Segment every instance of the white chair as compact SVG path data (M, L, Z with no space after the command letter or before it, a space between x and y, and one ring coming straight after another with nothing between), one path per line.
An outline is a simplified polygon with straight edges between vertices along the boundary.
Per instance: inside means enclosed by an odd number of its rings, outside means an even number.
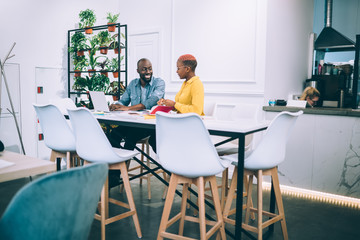
M248 191L245 218L245 224L242 224L243 228L258 234L258 239L262 239L263 229L280 220L284 239L288 239L285 217L279 183L277 169L278 165L285 160L286 145L290 131L298 118L303 112L301 111L296 113L283 112L277 115L270 124L264 137L254 151L245 158L244 167L244 175L249 177L249 185L245 187ZM262 196L262 176L270 175L272 179L278 211L278 214L263 211ZM234 171L233 177L223 213L225 222L235 225L235 221L228 217L237 210L230 210L237 183L237 166ZM258 188L257 205L257 209L251 208L251 194L252 190L253 176L257 177ZM257 226L252 226L248 224L250 211L257 214ZM232 161L237 165L238 156L236 154L232 155L223 156L222 159ZM263 223L263 215L264 215L270 218Z
M242 120L258 121L261 110L260 105L256 104L243 103L231 104L221 104L219 103L215 105L214 115L217 120L224 121L232 121L234 122ZM220 157L221 156L228 155L238 153L238 139L229 142L223 145L217 146L216 149ZM221 186L221 206L223 210L229 187L228 178L229 180L229 167L222 174L222 181L221 185L218 185L219 189ZM253 144L253 134L250 134L245 137L245 151L251 151ZM214 143L220 142L227 139L226 137L212 136L212 139ZM247 178L244 178L244 183L247 183ZM246 191L243 194L245 198L247 194ZM252 213L252 219L254 216ZM224 108L224 111L221 109Z
M100 214L95 214L95 219L100 220L101 222L101 238L105 240L105 225L124 218L132 216L138 238L142 237L138 216L135 205L130 185L126 162L138 154L138 152L116 148L113 148L107 138L99 124L90 111L84 107L72 110L68 110L70 118L74 131L76 139L76 149L79 156L84 160L84 164L91 162L104 162L109 164L109 169L121 170L120 171L128 201L128 203L124 203L114 199L109 198L108 185L108 178L105 182L101 195L101 204ZM123 213L109 218L109 202L120 206L129 209L129 211Z
M228 161L222 161L219 157L207 131L201 119L197 114L191 113L175 115L158 112L156 114L156 133L157 157L160 164L171 173L170 181L160 225L157 239L169 238L174 239L189 239L182 236L184 232L184 220L200 223L200 239L207 239L212 235L219 230L221 235L222 239L226 238L225 233L215 175L221 172L230 165ZM198 196L199 218L186 216L186 203L188 192L188 188L191 184L195 184L198 189ZM209 181L210 183L217 221L205 220L204 184ZM170 213L176 189L178 184L183 184L182 200L181 205L181 212L169 220ZM179 234L167 233L166 229L179 220ZM206 233L206 224L212 225L212 228Z
M245 120L258 121L261 110L260 106L256 104L238 103L234 105L229 118L225 117L227 121L234 121ZM238 152L238 140L234 140L226 144L216 147L217 151L220 156L225 155L234 154ZM253 138L253 134L245 136L245 151L251 150L252 146ZM215 117L218 121L222 119L220 110L219 109L219 103L215 108Z
M33 104L44 136L44 141L46 146L51 149L51 153L50 160L54 162L62 158L66 158L66 162L68 170L72 165L73 167L74 160L77 156L76 152L75 139L74 135L64 116L56 106L51 104L41 105Z

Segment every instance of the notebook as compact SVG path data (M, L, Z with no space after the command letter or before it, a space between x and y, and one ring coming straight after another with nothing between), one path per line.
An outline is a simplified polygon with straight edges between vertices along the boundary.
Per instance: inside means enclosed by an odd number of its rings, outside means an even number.
M107 102L106 99L104 92L98 91L89 91L90 95L94 108L95 111L108 112L109 112L109 107Z
M158 111L164 112L167 113L174 109L174 107L164 106L163 106L157 105L159 106L154 106L151 110L150 114L154 114Z

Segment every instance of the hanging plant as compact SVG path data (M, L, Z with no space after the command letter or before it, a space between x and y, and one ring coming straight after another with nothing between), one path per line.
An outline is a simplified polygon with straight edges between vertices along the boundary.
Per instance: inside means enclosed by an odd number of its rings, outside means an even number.
M116 25L115 25L117 21L120 14L116 14L112 15L111 13L108 13L107 17L108 23L106 24L111 26L108 26L108 31L110 32L114 32L116 28Z
M90 27L93 27L96 21L96 17L93 10L87 9L83 11L80 11L79 15L80 21L79 26L80 28L84 28L86 34L92 34L92 28Z
M124 45L121 41L119 45L118 38L118 34L115 34L111 37L112 41L109 46L109 49L114 49L114 53L117 54L119 53L119 49L121 54L121 49L126 47ZM121 35L121 39L125 39L125 36L122 32Z

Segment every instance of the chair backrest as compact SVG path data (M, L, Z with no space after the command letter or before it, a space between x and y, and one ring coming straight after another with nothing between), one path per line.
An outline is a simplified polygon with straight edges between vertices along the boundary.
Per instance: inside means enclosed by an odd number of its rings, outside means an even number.
M109 163L118 162L121 157L113 151L112 147L100 125L93 115L88 109L84 108L78 108L76 109L68 109L70 120L72 125L76 140L76 151L79 156L83 159L92 162L105 162ZM124 157L123 160L127 160L129 159Z
M169 114L158 112L156 114L156 136L157 156L161 165L170 172L180 175L188 177L209 176L217 174L223 171L225 167L223 166L215 148L210 138L208 131L205 127L201 119L198 115L193 113L181 114Z
M101 191L107 176L108 168L106 164L92 164L87 166L74 168L44 176L30 183L22 188L14 197L5 211L0 221L0 239L33 239L44 240L55 239L59 240L78 239L88 239Z
M59 109L62 114L68 114L67 109L76 109L76 106L73 100L69 98L62 98L60 99L52 99L51 98L50 103L54 105Z
M56 106L51 104L41 105L33 104L44 136L44 141L47 147L53 150L61 152L74 151L76 150L75 142L75 138L72 130L68 124L64 116Z
M258 146L255 149L245 160L245 168L250 169L268 169L276 166L282 162L285 158L286 146L288 138L293 127L296 121L301 114L303 114L303 110L295 113L286 112L282 112L275 117L270 124L266 132Z

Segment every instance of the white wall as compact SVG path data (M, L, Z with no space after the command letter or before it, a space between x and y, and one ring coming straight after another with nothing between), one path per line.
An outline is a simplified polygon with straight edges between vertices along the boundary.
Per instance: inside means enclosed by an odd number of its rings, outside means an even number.
M118 1L112 0L107 1L105 6L102 1L89 0L73 1L69 0L59 1L33 0L32 1L20 0L12 1L1 1L0 6L1 38L0 36L0 58L3 59L14 42L17 42L13 52L16 56L10 59L9 63L20 63L20 71L22 124L22 128L25 150L28 155L36 155L36 119L32 104L36 101L35 90L35 67L67 68L67 30L77 28L78 18L78 13L82 10L89 8L95 10L98 19L97 24L106 24L106 13L120 8ZM16 131L14 135L16 138Z
M289 94L301 94L303 87L303 82L307 79L309 36L312 31L313 21L313 1L283 0L273 0L268 3L267 32L266 59L265 101L265 105L269 99L287 99Z
M180 87L181 82L176 75L175 64L179 55L192 52L199 60L197 73L204 83L206 102L236 103L243 102L262 104L270 98L285 98L289 92L300 92L306 75L308 36L312 29L313 1L283 0L262 1L226 0L222 1L210 0L154 0L150 1L142 0L127 1L123 0L112 0L104 2L80 0L76 1L14 0L0 3L0 21L2 21L0 43L0 57L4 56L13 41L17 42L14 52L17 56L10 61L20 64L21 92L22 96L22 126L26 153L35 156L35 116L31 103L35 101L35 80L37 67L67 68L66 56L67 30L77 28L78 12L87 8L94 9L98 18L97 25L106 23L106 12L120 12L120 23L128 25L128 39L155 36L153 43L158 45L157 67L154 75L162 77L166 82L166 96L172 99ZM136 75L131 64L138 60L139 53L129 52L129 77ZM129 48L136 48L131 44L129 40ZM25 26L25 30L19 29Z

